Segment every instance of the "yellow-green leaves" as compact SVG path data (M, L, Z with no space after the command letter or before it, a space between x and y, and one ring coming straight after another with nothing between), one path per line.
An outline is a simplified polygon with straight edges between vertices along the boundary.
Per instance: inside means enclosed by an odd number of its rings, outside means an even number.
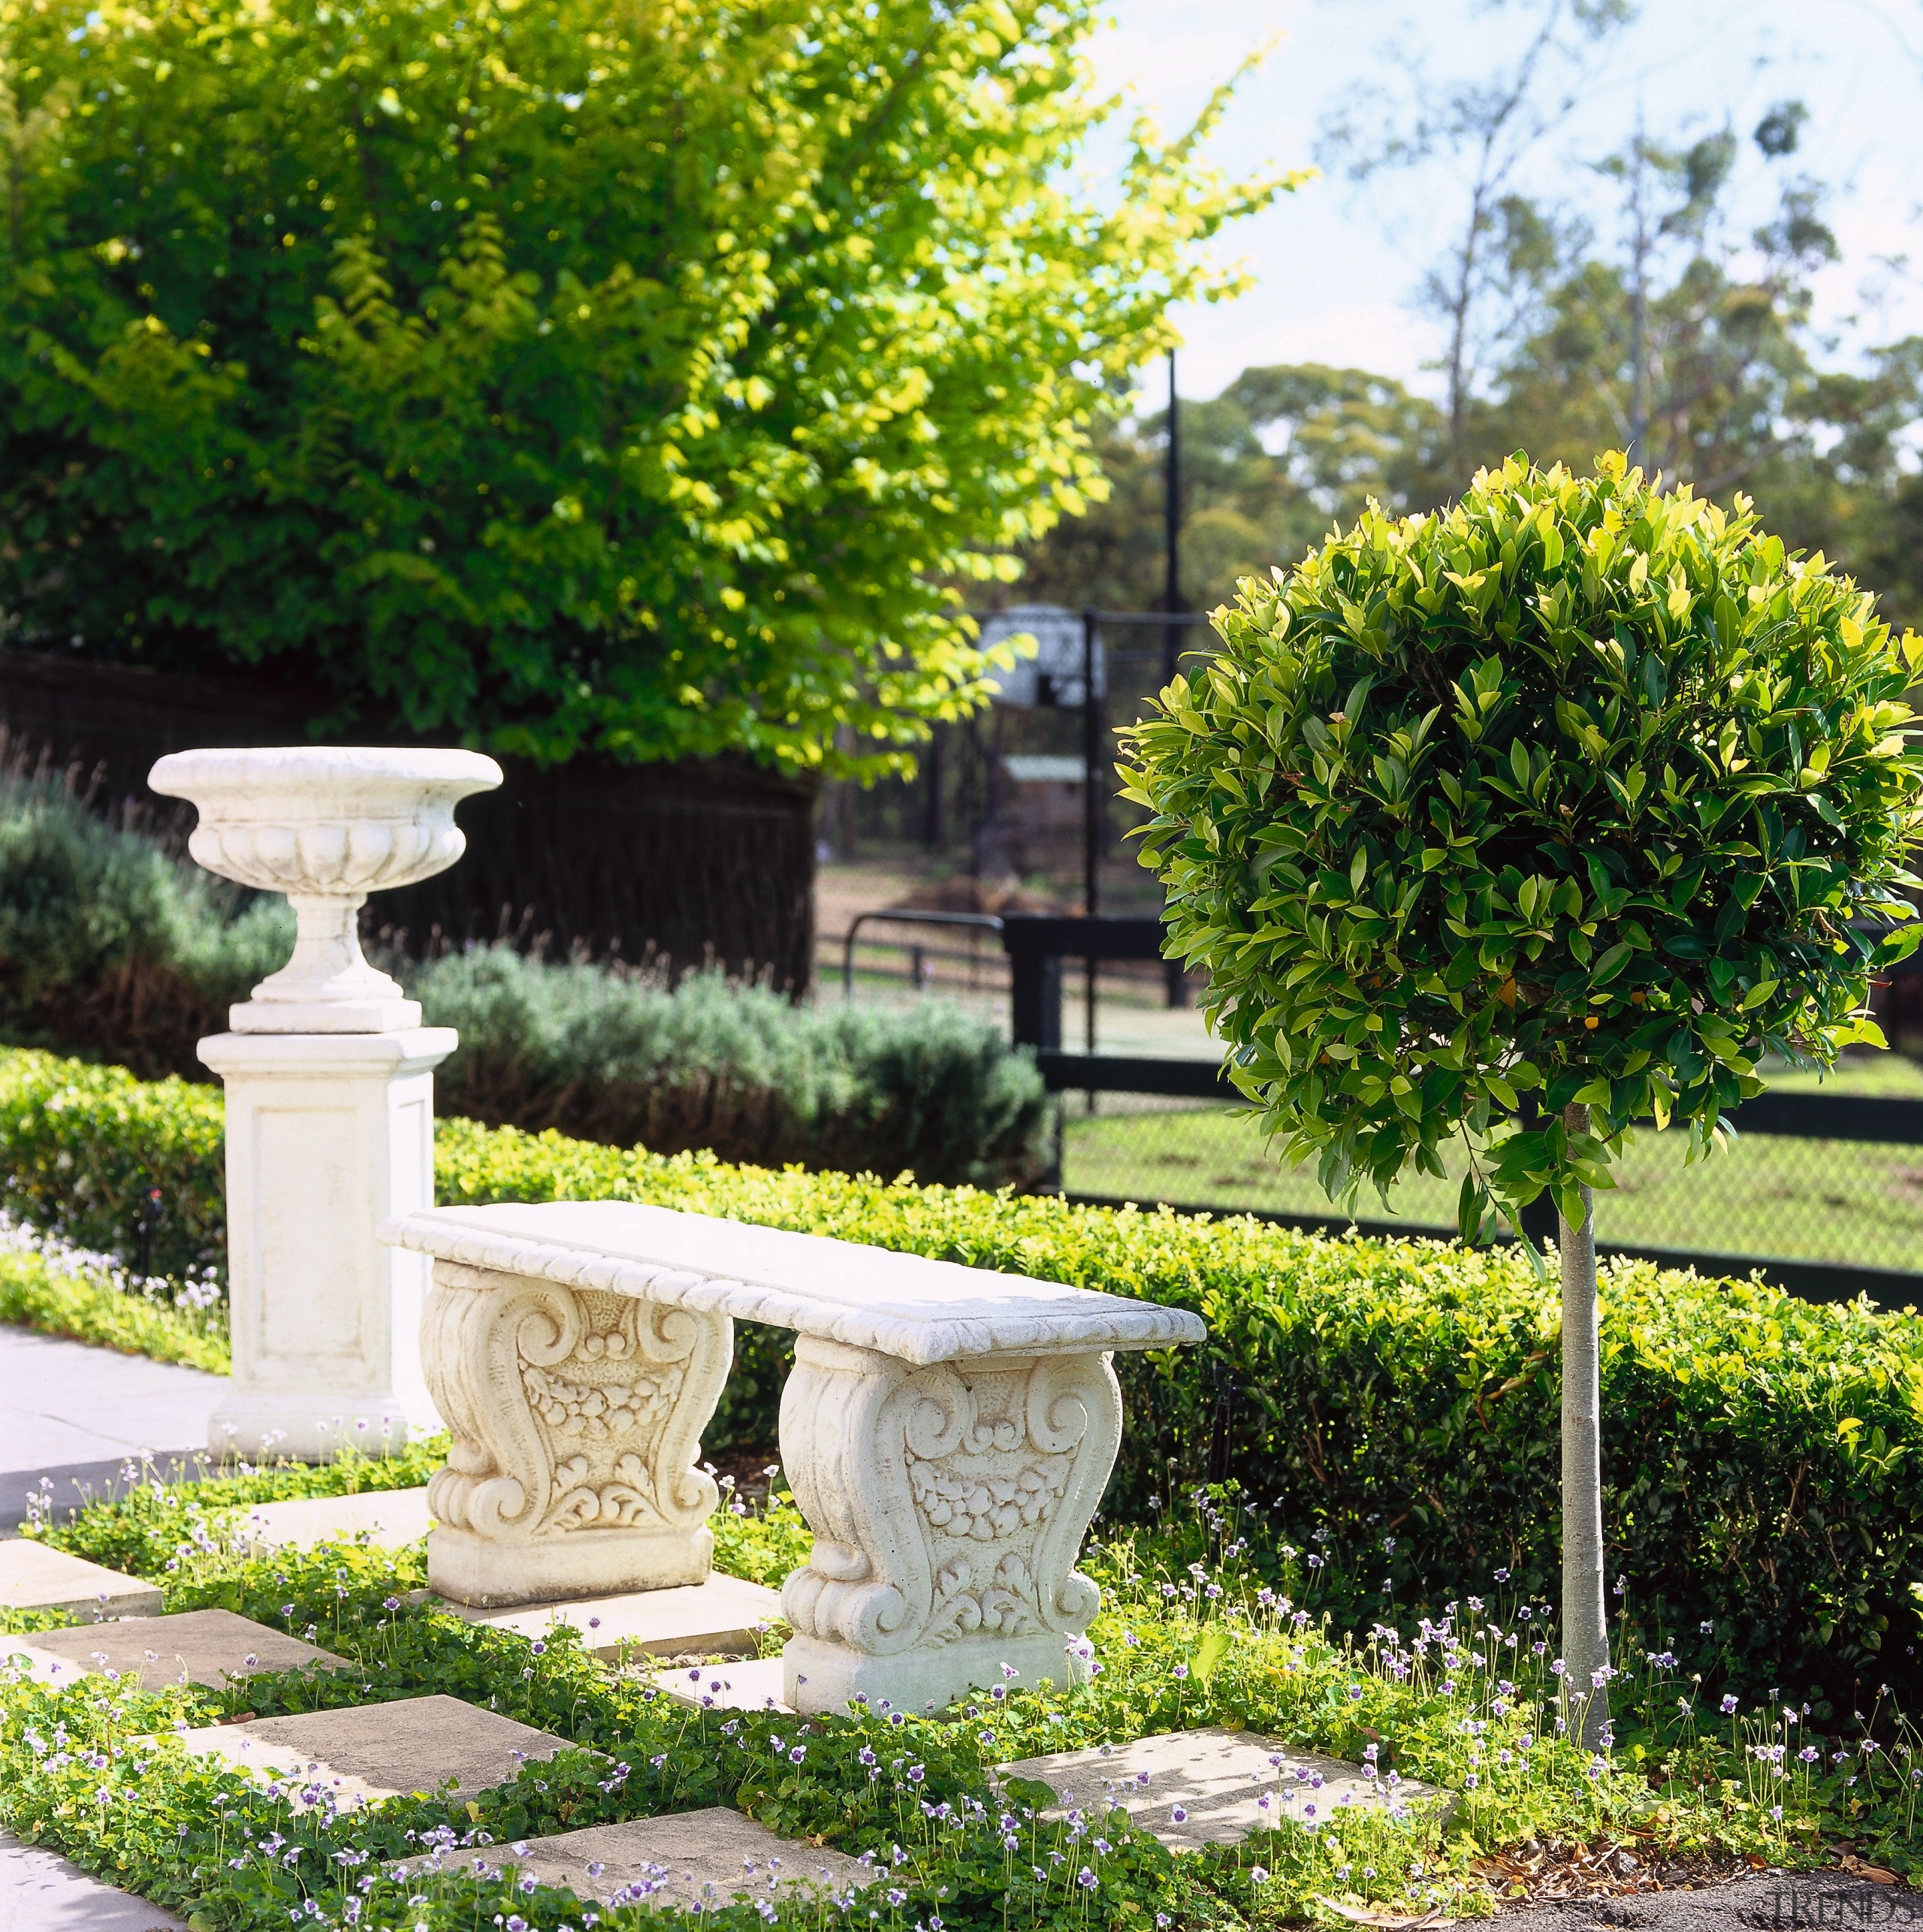
M1923 826L1923 761L1904 690L1923 660L1923 638L1891 639L1867 596L1816 558L1789 558L1742 503L1728 516L1682 490L1658 494L1617 455L1585 477L1513 460L1483 474L1447 515L1394 521L1373 510L1275 583L1251 583L1218 622L1223 653L1204 681L1172 686L1162 710L1125 735L1130 792L1152 811L1146 843L1167 892L1171 951L1208 967L1211 1016L1285 1158L1311 1160L1332 1191L1384 1188L1458 1131L1481 1150L1464 1209L1466 1228L1583 1182L1600 1186L1631 1121L1677 1119L1710 1146L1722 1113L1756 1091L1759 1053L1796 1054L1823 1064L1863 1031L1866 974L1914 945L1903 848ZM1589 1135L1565 1136L1558 1115L1578 1100L1594 1109ZM1523 1121L1525 1094L1545 1118Z
M596 747L627 759L744 751L765 763L870 774L904 765L929 726L982 703L986 672L957 585L1009 578L1016 551L1103 488L1085 426L1108 387L1166 344L1168 304L1236 285L1198 246L1289 183L1224 177L1185 139L1135 142L1118 206L1100 206L1079 189L1074 160L1110 110L1077 51L1097 15L1091 0L879 0L868 7L666 1L617 12L580 0L534 8L405 0L377 9L229 0L143 13L125 0L0 0L12 175L0 293L0 601L42 635L210 673L271 659L348 711L549 759Z

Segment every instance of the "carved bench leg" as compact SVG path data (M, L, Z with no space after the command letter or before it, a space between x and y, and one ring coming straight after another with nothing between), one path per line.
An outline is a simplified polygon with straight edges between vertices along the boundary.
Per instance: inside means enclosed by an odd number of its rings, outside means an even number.
M714 1481L693 1467L731 1363L732 1325L729 1318L440 1261L436 1263L422 1325L422 1363L429 1387L454 1438L448 1463L430 1482L429 1583L441 1595L457 1601L505 1605L699 1583L710 1574L713 1538L706 1522L719 1501Z
M803 1336L780 1406L783 1466L815 1540L810 1562L786 1580L783 1607L796 1633L784 1650L786 1700L803 1712L839 1710L858 1693L912 1711L1003 1680L1006 1664L1027 1689L1046 1677L1061 1684L1074 1667L1070 1650L1099 1606L1098 1589L1072 1567L1112 1469L1120 1440L1120 1394L1108 1354L990 1356L919 1367L867 1350Z

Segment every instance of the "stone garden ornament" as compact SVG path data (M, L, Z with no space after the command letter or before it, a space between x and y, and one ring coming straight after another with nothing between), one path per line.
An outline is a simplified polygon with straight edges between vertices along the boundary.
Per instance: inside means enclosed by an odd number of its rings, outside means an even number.
M465 845L452 814L458 801L502 782L493 759L460 750L303 747L183 751L159 759L149 777L154 790L194 802L200 814L189 850L207 868L246 886L285 894L296 911L297 938L292 959L229 1010L230 1031L201 1041L199 1056L225 1082L233 1381L210 1424L212 1447L322 1459L348 1438L373 1451L397 1445L437 1420L419 1369L417 1332L425 1275L420 1263L381 1246L374 1232L385 1215L427 1205L433 1196L432 1070L457 1044L452 1029L421 1027L420 1007L361 955L357 916L369 893L426 879L455 862Z
M297 916L297 943L288 964L261 982L229 1015L233 1031L245 1034L370 1033L418 1027L421 1011L394 979L366 961L358 939L358 914L371 892L412 885L448 868L465 851L465 837L454 821L458 801L502 783L501 769L491 758L463 750L313 747L189 750L161 758L149 774L153 790L194 802L200 815L189 847L202 867L238 883L286 895Z
M430 1488L429 1581L449 1598L508 1604L699 1583L708 1574L714 1484L692 1464L730 1361L734 1320L761 1321L796 1331L795 1361L780 1404L780 1451L795 1499L815 1537L810 1560L785 1583L782 1607L795 1633L783 1650L785 1699L802 1711L838 1711L857 1695L916 1711L1015 1671L1023 1686L1067 1680L1100 1592L1073 1565L1118 1449L1122 1411L1111 1353L1197 1342L1206 1333L1199 1317L1153 1303L817 1237L625 1202L425 1209L389 1221L384 1237L435 1260L424 1337L424 1371L454 1439Z

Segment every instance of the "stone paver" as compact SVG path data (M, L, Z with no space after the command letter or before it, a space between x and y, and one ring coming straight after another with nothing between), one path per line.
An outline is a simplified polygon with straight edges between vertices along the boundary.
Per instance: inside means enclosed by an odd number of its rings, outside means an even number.
M162 1608L162 1594L158 1587L34 1541L15 1538L0 1544L0 1605L14 1609L61 1610L104 1617L158 1616Z
M12 1503L16 1492L56 1468L140 1454L190 1453L206 1444L209 1414L227 1388L227 1378L9 1325L0 1325L0 1499Z
M1306 1752L1257 1734L1211 1728L1152 1737L1114 1747L1097 1747L1025 1759L1001 1767L1002 1774L1040 1782L1055 1792L1060 1803L1044 1814L1106 1804L1124 1807L1137 1822L1171 1848L1232 1843L1288 1818L1322 1824L1360 1806L1381 1810L1394 1804L1445 1797L1438 1789L1411 1780L1372 1779L1359 1764Z
M653 1683L670 1698L692 1708L741 1710L792 1713L792 1707L783 1701L784 1660L778 1656L760 1659L741 1659L710 1665L679 1667L653 1674Z
M539 1638L556 1623L566 1623L581 1632L584 1647L599 1656L613 1658L626 1651L663 1656L713 1655L753 1651L759 1626L773 1623L782 1614L780 1595L767 1587L716 1573L700 1585L497 1610L445 1602L443 1607L469 1620Z
M426 1536L430 1523L425 1487L364 1493L349 1496L292 1499L254 1506L237 1526L252 1552L283 1547L307 1550L329 1538L367 1536L375 1546L396 1549L419 1541Z
M296 1777L303 1786L325 1784L339 1798L373 1801L405 1792L436 1793L451 1777L457 1795L467 1795L513 1780L525 1759L545 1759L566 1746L565 1740L450 1696L438 1695L210 1727L182 1734L181 1740L191 1752L223 1757L237 1767L272 1777Z
M10 1834L0 1834L0 1932L188 1932L184 1921L152 1904L99 1881L52 1850L23 1843Z
M345 1667L346 1660L279 1632L223 1609L210 1609L162 1617L141 1617L0 1640L0 1650L26 1654L39 1675L64 1678L101 1670L137 1674L143 1689L155 1689L185 1680L218 1689L250 1674L285 1671L311 1664Z
M1493 1924L1502 1932L1592 1932L1592 1927L1647 1928L1647 1932L1757 1932L1757 1928L1803 1928L1803 1932L1923 1925L1923 1895L1897 1885L1884 1885L1831 1870L1792 1874L1771 1872L1697 1889L1638 1893L1512 1907L1499 1911Z
M749 1895L779 1901L799 1891L841 1891L871 1883L880 1873L847 1855L783 1839L736 1811L718 1807L687 1813L589 1828L501 1849L501 1862L514 1864L548 1884L568 1885L581 1898L612 1904L645 1899L678 1906Z

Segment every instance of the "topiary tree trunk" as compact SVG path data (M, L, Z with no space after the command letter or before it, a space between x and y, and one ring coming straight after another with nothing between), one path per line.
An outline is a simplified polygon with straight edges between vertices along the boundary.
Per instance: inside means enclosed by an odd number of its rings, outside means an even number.
M1574 1228L1559 1213L1562 1317L1562 1381L1561 1416L1563 1577L1562 1632L1565 1702L1572 1730L1586 1746L1600 1749L1608 1714L1606 1690L1593 1690L1597 1674L1608 1668L1609 1656L1604 1586L1600 1457L1600 1368L1596 1262L1592 1190L1581 1187L1583 1221ZM1589 1133L1589 1107L1577 1103L1565 1109L1562 1121L1569 1137Z

